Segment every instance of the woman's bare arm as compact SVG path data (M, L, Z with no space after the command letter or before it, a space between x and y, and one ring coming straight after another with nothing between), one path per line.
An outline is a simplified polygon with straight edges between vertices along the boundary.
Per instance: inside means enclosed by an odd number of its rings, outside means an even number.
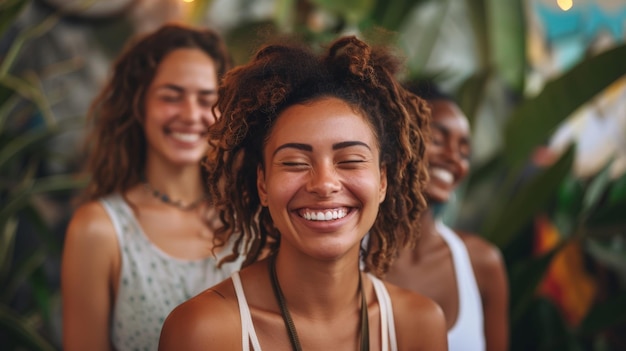
M509 299L508 282L505 264L502 256L498 248L476 235L467 234L462 236L468 249L479 288L483 306L485 339L487 351L504 351L508 350L509 335Z
M110 334L110 323L113 300L113 288L112 284L116 259L119 263L119 250L114 228L103 207L95 202L84 205L78 209L71 220L67 230L62 257L61 278L63 313L63 349L67 351L80 351L84 350L103 351L113 350Z

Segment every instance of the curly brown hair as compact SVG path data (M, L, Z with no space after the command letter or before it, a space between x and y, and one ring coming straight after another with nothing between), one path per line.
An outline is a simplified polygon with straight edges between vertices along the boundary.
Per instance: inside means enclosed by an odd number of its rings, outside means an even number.
M192 48L201 50L211 57L215 64L218 79L222 78L226 71L232 67L232 59L223 40L215 31L204 28L195 28L178 24L166 24L153 32L130 40L114 63L111 77L102 90L96 97L90 108L88 117L92 127L87 138L88 154L85 171L90 175L91 179L82 196L82 200L94 200L114 192L123 193L140 182L145 167L146 157L146 140L143 126L144 116L144 103L147 90L154 78L159 65L168 54L176 49Z
M401 67L400 60L387 48L379 47L373 48L353 36L336 39L324 54L318 55L309 48L291 43L267 45L261 48L248 64L235 68L227 73L220 88L217 106L223 114L212 128L209 140L211 145L205 163L208 175L208 185L224 225L216 234L223 240L235 235L235 245L230 260L243 251L247 254L246 265L256 260L267 243L277 244L280 239L268 209L262 206L257 192L257 167L263 166L262 150L275 122L285 108L325 97L335 97L344 101L361 113L370 123L380 146L381 167L385 167L388 180L387 194L369 234L370 242L361 252L367 269L380 276L385 273L402 247L415 242L418 236L417 222L426 205L422 192L428 178L424 159L425 141L428 130L429 110L423 100L403 88L395 77Z

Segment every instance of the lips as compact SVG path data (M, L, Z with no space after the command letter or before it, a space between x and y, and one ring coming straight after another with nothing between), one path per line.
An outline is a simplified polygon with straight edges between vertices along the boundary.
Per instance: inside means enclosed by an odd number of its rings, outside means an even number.
M349 209L344 207L339 208L319 209L302 209L298 211L299 215L303 218L310 221L330 221L343 218L349 213Z
M441 182L446 184L451 185L454 183L454 178L455 180L454 174L450 171L446 169L438 167L433 167L430 169L430 173L431 179L435 180L435 179Z

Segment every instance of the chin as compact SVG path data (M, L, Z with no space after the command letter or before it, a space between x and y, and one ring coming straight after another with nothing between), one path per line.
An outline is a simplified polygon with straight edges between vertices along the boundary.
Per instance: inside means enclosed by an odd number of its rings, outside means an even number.
M447 191L439 191L431 189L425 192L425 195L427 199L428 204L443 204L448 202L451 197L451 193Z
M199 163L205 155L204 151L192 152L181 154L177 154L171 155L170 159L172 163L182 166L195 165Z

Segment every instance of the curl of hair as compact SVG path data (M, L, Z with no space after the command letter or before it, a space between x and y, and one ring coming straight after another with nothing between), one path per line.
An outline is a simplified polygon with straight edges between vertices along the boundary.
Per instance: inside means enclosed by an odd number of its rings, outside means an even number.
M255 261L264 245L269 242L276 245L280 238L267 209L261 206L257 190L257 167L264 167L263 149L274 124L284 109L295 104L303 104L323 97L334 97L344 101L368 121L379 143L381 166L385 168L388 182L387 192L369 236L371 242L362 252L366 268L379 276L384 274L403 246L415 243L418 237L417 222L427 203L422 193L428 178L424 158L429 111L423 100L405 90L395 78L401 66L400 61L385 48L373 48L354 36L340 38L332 43L324 54L318 56L306 47L293 44L276 44L263 46L248 64L235 68L227 73L220 88L217 105L222 115L213 127L209 141L211 145L205 162L210 190L225 226L217 233L224 236L235 235L234 255L242 252L247 254L245 265Z
M110 78L91 105L88 115L91 129L86 139L88 152L86 166L86 172L92 177L82 196L82 200L94 200L111 193L117 192L122 193L140 182L145 167L146 153L146 140L143 127L144 115L144 104L147 91L154 78L159 65L168 54L177 49L199 49L206 53L214 62L219 80L232 65L232 60L222 39L215 31L203 28L194 28L177 24L167 24L150 33L130 40L114 63Z

